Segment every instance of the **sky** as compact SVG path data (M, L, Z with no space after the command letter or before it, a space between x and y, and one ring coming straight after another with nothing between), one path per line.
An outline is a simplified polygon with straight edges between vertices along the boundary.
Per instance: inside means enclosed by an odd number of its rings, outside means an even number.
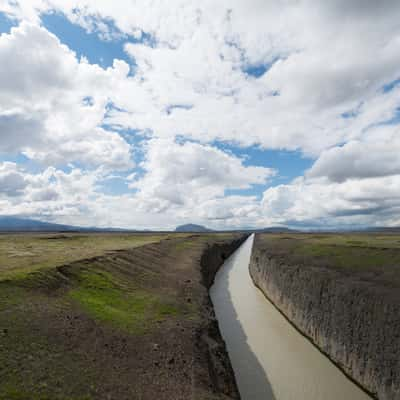
M142 229L171 229L183 223L197 223L216 229L279 226L321 229L400 225L400 5L399 0L333 0L326 2L307 0L172 0L168 1L110 0L0 0L0 215L15 215L72 225Z

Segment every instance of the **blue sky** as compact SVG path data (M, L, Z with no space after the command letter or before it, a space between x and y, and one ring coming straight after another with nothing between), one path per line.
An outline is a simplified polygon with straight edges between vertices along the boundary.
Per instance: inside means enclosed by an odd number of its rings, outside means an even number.
M117 4L80 1L72 7L70 3L34 0L23 5L7 0L0 7L0 57L8 62L0 64L0 214L11 214L82 225L106 225L136 228L169 229L180 223L200 223L219 229L239 227L278 225L339 227L400 224L400 163L399 158L400 44L394 39L399 32L400 5L389 12L368 4L362 15L348 5L335 1L329 6L321 3L312 10L307 2L297 4L259 4L255 10L244 0L233 5L223 2L212 7L189 0L187 6L143 4L140 8L123 0ZM367 29L366 19L374 23L374 33Z
M41 20L44 27L58 37L60 41L76 53L78 57L86 57L90 63L99 65L105 68L112 66L114 59L121 59L129 63L130 61L123 48L124 44L128 41L132 41L133 37L125 37L118 39L107 41L99 39L98 33L89 33L83 28L69 21L66 17L59 13L50 13L41 16Z
M97 32L90 33L80 26L71 22L62 13L49 13L41 16L42 25L50 32L56 35L62 43L66 45L80 57L86 57L90 63L99 65L104 68L112 67L114 59L124 60L134 68L134 63L124 50L124 44L128 42L143 43L147 40L137 40L130 36L109 40L101 40ZM238 194L261 197L263 192L267 187L281 183L288 183L296 177L303 174L312 164L312 160L303 156L300 152L279 150L265 150L258 146L242 147L216 141L215 146L220 149L243 159L243 164L262 166L275 169L278 173L265 184L259 185L254 185L249 189L227 190L225 194ZM123 174L118 177L108 178L98 186L106 193L112 195L118 195L132 192L124 178L127 174ZM271 66L272 64L247 65L244 69L245 73L255 78L260 78ZM20 155L3 160L16 161L22 164L32 172L39 167L24 156ZM120 134L127 138L129 142L135 145L140 144L142 139L136 131L120 130ZM3 23L7 32L11 28L12 24L3 14ZM143 156L139 150L135 158L138 163L142 162ZM139 169L138 174L143 174L143 171ZM177 108L174 104L172 107Z
M18 23L14 21L10 18L4 13L0 13L0 33L9 33L10 29L14 26Z

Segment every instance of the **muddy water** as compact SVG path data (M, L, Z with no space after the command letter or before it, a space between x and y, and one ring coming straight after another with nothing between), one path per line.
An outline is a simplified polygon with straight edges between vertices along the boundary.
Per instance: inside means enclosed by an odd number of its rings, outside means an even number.
M211 290L211 296L222 334L225 340L235 373L242 400L367 400L371 398L353 383L306 339L295 330L254 285L249 275L248 267L253 241L252 235L224 264L219 271Z

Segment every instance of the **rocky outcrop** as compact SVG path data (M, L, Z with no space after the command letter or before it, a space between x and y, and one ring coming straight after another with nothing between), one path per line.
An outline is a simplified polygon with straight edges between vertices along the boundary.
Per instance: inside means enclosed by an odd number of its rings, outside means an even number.
M241 236L229 242L225 242L217 243L207 247L207 248L203 253L201 259L201 265L203 281L208 290L212 285L214 281L216 273L227 258L247 239L248 235L241 235Z
M361 272L353 274L348 273L344 270L332 269L321 266L291 265L271 257L263 246L263 242L256 235L250 265L250 273L254 282L297 329L307 337L351 378L367 391L382 400L391 400L400 399L400 307L399 288L387 282L383 283L372 276L367 276Z

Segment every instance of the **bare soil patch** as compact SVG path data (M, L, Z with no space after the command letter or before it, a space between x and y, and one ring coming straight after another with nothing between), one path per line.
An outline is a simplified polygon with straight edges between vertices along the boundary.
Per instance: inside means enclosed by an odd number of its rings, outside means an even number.
M208 338L218 350L215 354L222 359L222 365L226 365L227 360L217 332L210 336L208 331L215 329L215 324L210 324L213 315L200 263L203 252L215 244L228 244L239 235L192 235L189 239L181 236L139 247L109 252L103 255L50 268L36 270L0 281L0 400L85 400L182 399L208 399L237 398L237 391L229 364L221 370L222 380L210 372L210 355L203 337Z

